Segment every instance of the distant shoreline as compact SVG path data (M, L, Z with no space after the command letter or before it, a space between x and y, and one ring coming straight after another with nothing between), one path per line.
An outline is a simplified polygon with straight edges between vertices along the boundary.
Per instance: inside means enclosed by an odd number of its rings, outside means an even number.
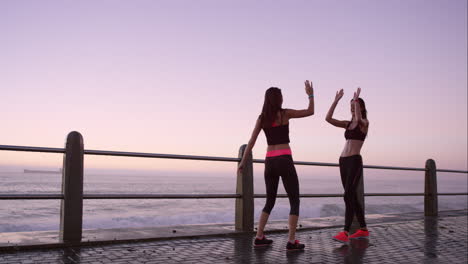
M60 174L62 173L62 169L56 170L57 171L45 170L36 170L24 169L24 173L41 173L56 174Z

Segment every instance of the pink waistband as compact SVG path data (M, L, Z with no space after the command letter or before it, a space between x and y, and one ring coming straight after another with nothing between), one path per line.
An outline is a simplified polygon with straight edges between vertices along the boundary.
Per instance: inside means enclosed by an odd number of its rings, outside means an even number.
M267 151L266 156L267 157L272 157L284 155L292 155L291 149L281 149L279 150L275 150Z

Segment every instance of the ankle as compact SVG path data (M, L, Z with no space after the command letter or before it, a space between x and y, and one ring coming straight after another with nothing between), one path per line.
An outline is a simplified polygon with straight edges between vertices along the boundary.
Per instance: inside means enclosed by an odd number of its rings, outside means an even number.
M363 230L361 231L368 231L367 227L363 227L359 229Z
M261 240L262 239L264 238L264 234L260 235L262 236L257 235L256 238L257 239Z

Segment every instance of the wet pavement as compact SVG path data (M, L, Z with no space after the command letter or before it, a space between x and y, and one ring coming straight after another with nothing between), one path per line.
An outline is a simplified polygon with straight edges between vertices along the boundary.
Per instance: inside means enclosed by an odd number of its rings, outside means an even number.
M187 238L202 237L222 235L235 235L241 233L235 230L234 223L212 224L182 225L151 227L129 228L97 229L84 229L82 235L82 243L85 245L99 244L118 241L131 242L154 241L157 237L159 240L177 238ZM58 229L50 231L10 232L4 233L0 233L0 252L6 249L13 247L27 248L32 247L36 248L43 247L60 246ZM309 218L300 218L298 224L298 230L309 229L309 230L327 228L342 227L343 223L343 216L331 216L333 217ZM366 214L366 222L369 224L380 224L390 222L396 222L416 220L421 220L422 212L414 212L412 213L376 214ZM268 232L282 232L287 231L288 227L287 220L274 220L268 222ZM452 211L443 211L439 212L441 216L458 215L462 215L467 214L468 210L456 210Z
M269 238L274 240L274 244L266 248L256 249L252 247L252 235L236 235L224 237L215 237L184 239L171 239L145 242L90 246L57 249L27 250L0 253L0 263L182 263L467 263L468 247L468 231L467 210L458 213L432 217L393 222L374 223L369 225L371 233L370 239L355 240L346 245L331 240L331 236L338 232L341 228L331 228L315 230L299 230L296 237L307 245L304 251L289 252L285 249L287 234L283 232L277 232L269 234Z

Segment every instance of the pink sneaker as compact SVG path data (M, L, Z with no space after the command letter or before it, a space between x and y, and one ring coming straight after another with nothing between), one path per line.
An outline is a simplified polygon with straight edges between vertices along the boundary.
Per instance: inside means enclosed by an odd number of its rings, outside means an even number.
M355 233L350 236L349 235L349 239L355 239L368 238L369 236L369 232L370 231L366 230L359 229L359 230L355 232Z
M349 242L349 239L347 233L345 231L341 231L343 232L340 232L335 236L332 238L336 241L340 242L345 243Z

